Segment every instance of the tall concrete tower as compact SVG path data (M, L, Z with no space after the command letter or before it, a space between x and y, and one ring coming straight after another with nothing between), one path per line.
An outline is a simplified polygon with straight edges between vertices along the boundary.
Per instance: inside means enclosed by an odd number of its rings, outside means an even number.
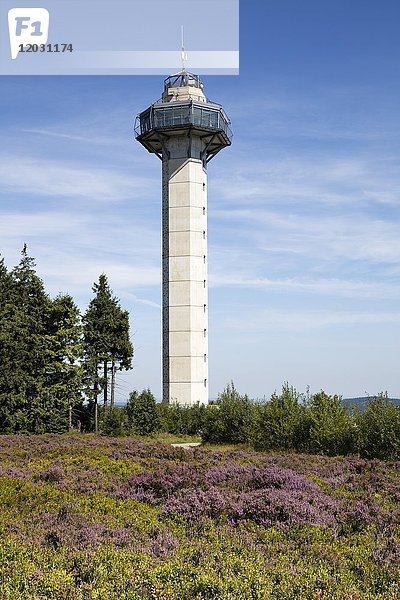
M229 126L230 122L221 106L207 100L199 77L184 70L180 73L165 79L162 98L138 115L135 130L137 139L148 151L157 155L162 161L162 300L163 312L162 320L163 336L163 401L188 405L208 402L208 304L207 247L207 163L222 149L230 145L232 136Z

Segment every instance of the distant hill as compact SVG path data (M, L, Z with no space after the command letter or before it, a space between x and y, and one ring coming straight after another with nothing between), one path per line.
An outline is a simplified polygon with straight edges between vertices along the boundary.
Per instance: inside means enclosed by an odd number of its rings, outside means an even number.
M351 407L357 407L361 410L364 410L368 404L371 399L370 397L359 397L355 398L347 398L343 399L343 402L346 406ZM387 400L391 402L397 406L400 405L400 399L396 398L388 398Z

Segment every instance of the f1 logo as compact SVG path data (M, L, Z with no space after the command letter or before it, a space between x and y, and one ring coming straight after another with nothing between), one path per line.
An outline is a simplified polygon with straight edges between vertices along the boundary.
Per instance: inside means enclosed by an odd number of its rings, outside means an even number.
M46 44L48 39L49 19L49 13L47 9L43 8L14 8L9 10L8 15L8 20L11 54L11 58L15 59L18 55L21 46L24 46L30 43L42 44Z

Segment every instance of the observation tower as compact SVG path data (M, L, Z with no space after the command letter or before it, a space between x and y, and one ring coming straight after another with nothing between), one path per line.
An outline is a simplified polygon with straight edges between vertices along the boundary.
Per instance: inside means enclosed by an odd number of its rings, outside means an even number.
M209 101L204 94L203 84L198 76L188 72L183 68L181 72L165 79L162 98L138 115L135 127L136 138L149 152L158 156L162 162L162 313L163 401L183 405L208 402L208 287L207 264L207 166L220 150L231 145L232 134L229 127L230 122L221 105Z

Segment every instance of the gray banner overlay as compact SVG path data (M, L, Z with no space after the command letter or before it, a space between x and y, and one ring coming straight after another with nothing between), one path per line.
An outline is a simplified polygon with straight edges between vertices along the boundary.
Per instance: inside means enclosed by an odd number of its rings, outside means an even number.
M5 1L0 4L0 74L6 75L121 74L168 74L182 69L181 25L184 29L186 59L185 68L200 74L239 74L239 0L23 0Z

